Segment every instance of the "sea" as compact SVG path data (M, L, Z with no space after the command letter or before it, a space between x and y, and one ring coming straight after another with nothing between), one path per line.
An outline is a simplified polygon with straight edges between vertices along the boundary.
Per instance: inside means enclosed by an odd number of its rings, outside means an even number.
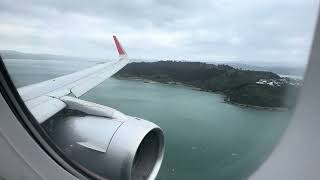
M163 129L165 136L165 155L157 180L239 180L246 179L259 168L262 163L266 160L279 141L289 122L292 112L247 108L225 103L223 95L215 93L199 91L180 85L172 85L156 83L147 83L137 80L126 80L110 78L80 98L114 108L126 114L142 118L156 123ZM97 64L94 62L87 62L52 60L8 59L4 61L17 88L70 73Z

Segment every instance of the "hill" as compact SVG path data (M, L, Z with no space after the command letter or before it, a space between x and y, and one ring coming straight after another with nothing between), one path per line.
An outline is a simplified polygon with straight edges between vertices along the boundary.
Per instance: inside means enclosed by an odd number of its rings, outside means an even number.
M287 78L282 78L275 73L264 71L245 70L234 68L228 65L216 65L196 62L157 61L159 62L138 62L131 63L126 66L115 75L116 77L125 78L136 78L171 84L182 84L206 91L225 93L225 101L249 106L270 107L280 107L289 108L293 107L300 87L300 82Z
M0 50L0 55L1 53L2 58L7 59L23 59L42 60L72 60L76 61L81 60L91 61L89 60L99 61L99 62L103 60L98 60L98 58L84 58L68 56L61 55L45 54L39 54L25 53L17 51L9 50Z
M263 71L267 71L272 72L277 74L286 75L290 75L299 76L303 77L305 71L305 67L301 66L292 67L284 66L278 66L272 65L266 66L259 65L261 66L253 65L249 65L241 63L226 63L229 65L233 67L246 70Z

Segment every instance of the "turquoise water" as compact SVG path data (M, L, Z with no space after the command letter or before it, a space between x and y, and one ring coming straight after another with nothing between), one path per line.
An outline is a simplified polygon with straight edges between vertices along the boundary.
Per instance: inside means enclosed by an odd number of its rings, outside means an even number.
M282 133L287 126L290 118L290 112L271 111L250 109L224 103L223 95L193 90L183 86L145 83L141 81L121 80L111 78L106 81L83 96L82 99L88 100L115 108L129 115L136 116L152 121L159 125L164 130L166 141L166 149L164 161L158 177L159 180L165 179L170 180L235 180L244 179L254 172L267 157L279 139ZM18 87L48 79L93 65L93 63L83 63L52 61L26 60L5 60L15 82Z

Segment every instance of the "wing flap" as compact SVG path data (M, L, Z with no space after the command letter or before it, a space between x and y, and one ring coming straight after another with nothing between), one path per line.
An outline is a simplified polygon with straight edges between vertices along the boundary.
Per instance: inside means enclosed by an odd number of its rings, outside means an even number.
M46 96L44 96L31 101L28 103L26 103L26 104L29 109L29 110L38 122L41 123L45 121L66 107L66 104L62 101L58 99Z

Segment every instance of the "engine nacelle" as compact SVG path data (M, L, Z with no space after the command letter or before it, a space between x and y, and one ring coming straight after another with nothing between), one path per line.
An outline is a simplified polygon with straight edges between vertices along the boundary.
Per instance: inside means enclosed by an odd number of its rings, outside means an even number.
M164 152L164 135L161 129L153 123L142 119L125 115L111 108L69 97L63 100L68 104L67 109L43 124L53 139L57 144L70 159L75 161L78 166L95 176L99 177L103 177L110 180L128 180L155 179L162 163Z

